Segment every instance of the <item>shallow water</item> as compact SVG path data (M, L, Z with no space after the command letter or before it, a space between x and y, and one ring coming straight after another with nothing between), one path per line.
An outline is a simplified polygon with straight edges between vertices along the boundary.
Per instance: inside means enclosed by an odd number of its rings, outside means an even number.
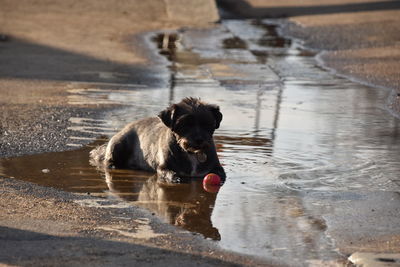
M339 261L344 257L338 251L338 244L346 243L346 233L341 232L341 225L348 223L347 234L378 237L400 233L399 214L393 207L399 206L399 179L400 163L399 120L391 116L386 109L387 92L357 84L335 76L317 67L312 52L302 49L298 42L277 36L277 28L272 21L247 21L227 20L214 29L200 30L184 30L178 33L152 34L149 39L156 41L170 70L169 88L153 88L132 85L115 88L93 84L71 89L70 102L79 104L91 101L122 106L101 120L89 118L71 118L71 146L75 146L74 140L85 139L88 132L109 136L128 122L147 116L153 116L169 104L187 96L197 96L208 102L220 105L224 117L221 127L215 134L219 157L229 177L217 194L204 191L200 179L187 184L172 185L158 182L152 174L135 171L115 170L105 173L89 166L88 153L92 147L105 141L100 139L86 147L73 151L0 159L0 174L74 192L88 193L107 198L118 198L122 201L147 208L169 222L214 240L223 248L256 256L277 259L290 264L305 265L318 261ZM354 211L363 209L376 204L380 211L365 226L355 223L369 218L368 212L358 213Z

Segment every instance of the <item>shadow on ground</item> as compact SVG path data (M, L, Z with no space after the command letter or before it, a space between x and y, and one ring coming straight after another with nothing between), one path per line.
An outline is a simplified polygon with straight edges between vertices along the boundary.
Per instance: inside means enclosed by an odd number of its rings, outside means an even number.
M162 82L155 71L151 72L149 67L131 64L126 64L100 59L86 55L31 42L9 36L4 41L0 42L0 78L10 78L61 81L88 82L101 82L127 84L144 84L150 86Z
M389 10L400 9L400 1L383 1L375 2L355 3L331 5L298 6L285 6L263 7L260 8L254 7L245 0L217 0L218 5L223 8L233 12L239 15L243 18L269 18L288 17L308 15L317 15L339 13L347 13L371 11Z
M14 265L57 265L61 262L65 265L85 265L89 264L98 266L107 265L131 265L140 264L140 266L148 266L161 263L166 266L184 266L218 266L236 266L236 264L216 259L209 258L198 255L194 255L140 245L94 238L84 237L63 237L5 227L0 226L0 247L2 247L0 254L0 263Z

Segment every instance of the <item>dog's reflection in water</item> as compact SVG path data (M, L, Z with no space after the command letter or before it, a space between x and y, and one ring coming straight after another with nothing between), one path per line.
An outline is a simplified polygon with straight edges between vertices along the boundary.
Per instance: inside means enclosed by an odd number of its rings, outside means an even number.
M217 229L212 225L211 216L215 202L217 193L206 192L203 188L201 179L190 179L184 183L177 184L165 182L157 177L157 175L151 174L145 172L117 170L106 169L105 176L110 193L119 197L127 201L135 201L135 205L147 208L171 224L182 227L187 230L199 233L208 238L215 240L220 240L220 235Z

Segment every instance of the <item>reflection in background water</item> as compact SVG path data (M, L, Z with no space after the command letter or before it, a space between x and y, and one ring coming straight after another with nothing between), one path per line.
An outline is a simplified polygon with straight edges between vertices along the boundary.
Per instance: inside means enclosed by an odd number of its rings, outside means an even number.
M398 192L400 164L399 121L385 111L386 92L359 85L334 76L316 67L312 53L302 50L296 42L278 37L276 25L258 21L223 21L220 27L203 30L185 30L179 34L157 35L158 46L170 61L170 88L119 88L98 92L93 84L72 93L91 99L98 97L108 103L120 103L123 107L102 120L94 122L84 118L71 120L75 138L84 137L85 131L97 131L109 135L132 120L156 114L170 103L187 96L198 96L209 102L219 104L225 117L215 136L220 158L229 178L217 194L204 191L199 180L187 184L171 185L158 182L151 174L134 171L99 172L88 164L89 147L70 152L52 153L1 160L3 175L14 177L75 192L89 192L105 197L111 197L148 208L170 223L201 234L217 241L221 247L257 256L278 258L284 262L297 265L315 260L336 260L341 258L334 244L346 239L334 234L340 232L340 225L349 224L348 233L376 234L374 239L400 233L399 214L390 210L399 200L389 192ZM368 224L354 223L372 218L367 212L357 213L365 203L379 203L379 198L382 204ZM71 101L81 102L78 97L71 97ZM387 226L383 221L396 222ZM42 173L42 169L49 169L50 173Z

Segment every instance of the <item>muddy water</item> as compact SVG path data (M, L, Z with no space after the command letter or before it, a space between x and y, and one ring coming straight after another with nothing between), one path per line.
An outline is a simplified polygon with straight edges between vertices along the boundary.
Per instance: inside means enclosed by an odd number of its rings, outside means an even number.
M400 208L399 183L400 163L399 120L390 115L386 108L387 92L364 86L337 77L317 67L312 52L302 49L299 42L279 37L273 21L223 21L219 27L205 30L184 30L177 33L150 34L149 45L157 46L170 71L169 88L153 88L131 85L124 88L106 88L92 84L73 89L70 102L84 103L90 100L122 105L101 120L86 118L71 118L71 146L75 139L85 138L85 133L96 132L109 136L128 122L146 116L152 116L171 103L187 96L196 96L220 106L224 116L222 125L215 135L219 155L227 173L227 181L218 192L206 192L198 179L186 184L172 185L158 182L152 174L134 171L116 170L108 172L97 170L88 164L88 150L105 140L99 140L87 147L75 151L2 159L0 164L3 175L75 192L89 193L106 198L117 198L124 202L145 207L171 223L215 241L223 248L259 257L272 258L294 265L325 264L331 262L338 262L367 245L372 248L385 244L384 252L394 252L397 243L387 241L400 234Z

